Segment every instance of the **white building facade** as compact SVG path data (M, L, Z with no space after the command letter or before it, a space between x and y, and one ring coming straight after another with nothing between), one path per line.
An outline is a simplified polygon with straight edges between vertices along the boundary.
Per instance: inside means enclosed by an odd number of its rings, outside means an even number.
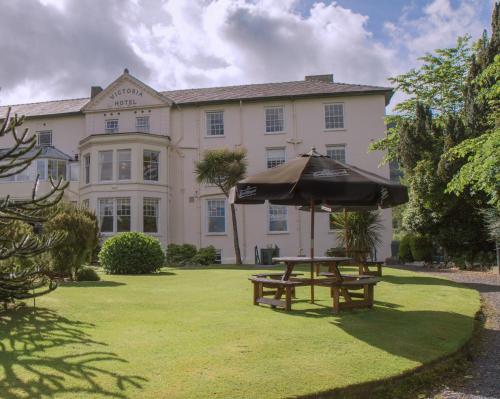
M315 147L318 152L389 178L389 166L379 167L383 154L367 151L370 143L385 136L385 109L392 95L391 88L335 83L331 75L309 76L303 81L158 92L132 76L126 71L106 88L93 87L91 97L12 106L12 113L26 116L24 126L37 135L38 145L44 148L42 154L23 174L0 181L0 197L10 193L12 198L29 197L37 173L41 181L39 190L46 190L48 177L62 177L70 181L65 200L93 208L98 216L103 238L125 231L142 231L158 238L164 246L170 243L191 243L198 247L212 245L218 250L222 263L234 263L233 237L227 200L215 187L197 184L194 172L194 164L202 158L206 149L225 148L246 148L249 175L280 164ZM308 215L297 208L265 205L237 205L237 215L242 256L245 263L254 263L255 247L262 248L278 245L281 255L307 254L309 231ZM318 214L316 223L317 253L322 254L329 248L337 246L336 232L331 230L328 214ZM382 244L377 250L377 259L382 260L389 256L392 231L390 210L383 210ZM7 138L0 138L0 149L12 144ZM0 106L0 118L4 118L8 109Z

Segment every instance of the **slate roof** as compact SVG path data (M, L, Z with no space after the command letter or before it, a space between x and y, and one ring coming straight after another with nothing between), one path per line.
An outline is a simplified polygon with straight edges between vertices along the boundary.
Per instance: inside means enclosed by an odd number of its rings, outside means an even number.
M218 87L164 91L160 93L179 105L188 104L202 104L226 102L244 100L257 100L289 98L325 97L343 95L358 95L379 93L385 95L387 105L393 93L393 88L386 87L329 82L308 80L287 82L255 84ZM15 113L29 117L70 114L80 113L83 106L89 102L89 98L73 99L13 105L11 113ZM7 106L0 106L0 119L6 116Z
M47 158L54 159L58 159L71 161L73 158L67 154L60 150L55 147L49 146L43 146L40 154L37 159L42 159ZM21 156L21 158L29 158L35 155L35 152L41 147L35 147L29 151ZM9 148L0 148L0 155L1 155L11 149Z

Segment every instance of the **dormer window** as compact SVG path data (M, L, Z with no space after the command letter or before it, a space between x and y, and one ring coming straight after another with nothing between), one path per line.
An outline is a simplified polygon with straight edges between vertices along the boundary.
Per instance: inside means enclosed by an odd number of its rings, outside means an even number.
M140 117L136 117L136 128L137 132L149 133L150 129L149 116L142 116Z
M105 133L118 133L119 129L118 119L109 119L105 120Z
M38 138L37 139L37 145L41 147L48 147L52 146L52 131L39 131L37 134Z

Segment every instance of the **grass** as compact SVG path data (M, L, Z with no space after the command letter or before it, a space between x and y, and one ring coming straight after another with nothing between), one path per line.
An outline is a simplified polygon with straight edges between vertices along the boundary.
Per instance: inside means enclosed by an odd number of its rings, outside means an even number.
M135 276L103 276L103 281L68 284L37 300L36 315L30 307L0 314L0 397L4 399L37 398L274 398L301 396L397 375L455 351L467 341L473 331L474 315L480 305L478 293L446 280L389 268L384 269L386 275L375 290L376 305L373 310L359 310L332 316L328 288L317 288L318 304L307 303L308 287L297 288L298 299L290 313L252 305L251 284L246 280L257 268L219 267L199 269L167 269L159 275Z

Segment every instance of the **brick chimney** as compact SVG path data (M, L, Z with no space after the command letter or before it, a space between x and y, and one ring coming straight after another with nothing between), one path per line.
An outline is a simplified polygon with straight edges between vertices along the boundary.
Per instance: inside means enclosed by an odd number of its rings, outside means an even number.
M91 99L92 99L98 95L99 93L103 91L102 87L98 86L92 86L91 89Z
M315 81L322 82L333 83L333 74L325 74L321 75L309 75L305 76L305 81Z

